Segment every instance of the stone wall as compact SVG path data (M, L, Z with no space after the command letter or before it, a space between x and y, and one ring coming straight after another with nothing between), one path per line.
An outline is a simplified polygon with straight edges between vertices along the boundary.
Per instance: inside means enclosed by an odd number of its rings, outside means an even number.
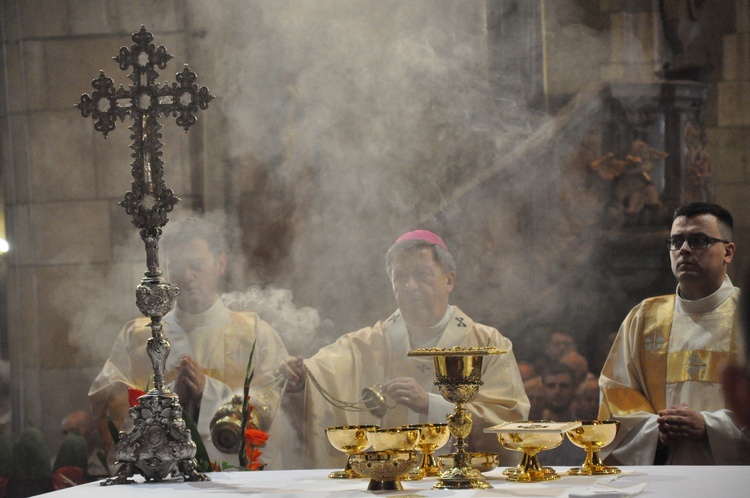
M474 81L462 87L451 72L464 63L480 83L487 70L483 44L484 0L464 3L472 9L444 7L427 26L417 7L431 2L391 3L404 10L395 18L387 9L370 18L357 11L373 4L344 2L339 16L331 19L314 10L324 3L303 2L320 24L296 18L272 1L219 2L196 0L12 0L0 3L3 46L0 141L6 228L13 250L3 257L8 268L8 350L0 353L13 363L14 423L40 426L54 449L60 441L59 420L70 410L87 406L86 393L123 322L138 315L133 292L146 267L142 243L124 210L116 204L130 187L130 132L125 121L105 140L73 106L102 69L117 83L129 83L112 58L143 22L174 57L158 81L169 80L186 62L221 100L212 103L188 136L170 120L164 120L165 181L184 201L177 208L224 209L242 216L247 234L275 233L280 225L293 231L297 241L274 276L305 303L336 317L337 334L386 316L393 305L382 267L382 255L397 234L418 224L455 193L442 190L457 185L511 148L517 128L533 139L535 130L524 126L543 124L547 118L539 106L519 112L526 102L470 94L484 89ZM613 82L653 81L665 54L652 1L566 0L550 6L549 96L561 101L589 87ZM716 200L736 214L739 251L733 275L749 265L742 248L750 246L750 215L746 209L750 115L750 0L735 0L732 15L737 28L707 30L721 41L707 104L709 150L714 164ZM541 234L550 222L530 219L527 208L541 192L528 196L500 178L499 203L456 214L459 224L467 215L492 240L465 253L508 255L501 244L514 244L518 258L492 269L510 294L514 283L543 282L546 262L531 256L516 233L534 223ZM541 159L528 164L519 156L517 170L545 176L548 188L559 172ZM233 17L249 20L237 30L250 34L245 46L228 45L229 27L214 21ZM265 226L262 219L274 204L284 207L290 199L297 203L295 214ZM315 34L326 30L325 18L335 27L317 53L309 50ZM336 87L306 88L315 77L325 82L326 70L342 78ZM237 272L233 289L271 277ZM493 261L458 262L485 278ZM460 303L472 316L508 316L499 309L484 310ZM480 122L483 104L499 105L501 114ZM414 116L385 99L424 105ZM342 25L361 22L355 35L341 44ZM327 49L339 58L328 66L312 67ZM444 77L438 93L425 97L426 81ZM304 107L325 99L322 122ZM292 44L297 34L280 35L278 25L298 30L305 47ZM402 26L425 37L397 39ZM386 65L397 53L409 55L402 66ZM344 179L352 182L358 189L330 191ZM572 28L586 23L585 44ZM502 296L486 292L486 299L497 308ZM270 243L258 259L277 257ZM409 127L419 131L417 138L398 136ZM252 113L252 128L234 126ZM549 248L559 251L565 244L541 239ZM325 140L346 146L331 152ZM273 239L258 235L248 246ZM341 202L342 210L326 204L331 199ZM384 180L375 174L380 169L390 174ZM461 20L462 29L446 29ZM553 208L558 199L544 198ZM249 102L232 100L242 94ZM348 251L337 259L338 248Z

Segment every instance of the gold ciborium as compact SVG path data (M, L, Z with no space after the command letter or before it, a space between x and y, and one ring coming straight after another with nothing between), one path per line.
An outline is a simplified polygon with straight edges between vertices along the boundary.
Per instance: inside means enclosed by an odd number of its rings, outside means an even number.
M433 356L436 373L436 384L445 400L456 404L454 411L447 416L449 430L455 439L454 466L440 473L438 482L433 489L484 489L492 487L484 478L481 472L471 467L468 455L466 451L467 444L465 440L470 434L473 423L471 414L464 408L464 404L472 400L476 395L482 383L482 361L485 356L492 354L501 354L506 352L493 347L468 348L455 347L447 349L433 348L410 350L407 356Z
M336 426L326 428L326 434L329 441L334 448L347 454L347 464L343 470L331 472L328 476L330 478L357 478L361 477L352 468L350 464L350 456L363 451L369 447L370 443L366 435L370 430L379 429L378 425L361 425L357 426Z
M398 451L413 450L419 441L420 433L419 429L401 428L376 428L367 432L366 436L371 446L374 451Z
M586 451L586 456L583 464L579 467L571 468L567 473L570 475L592 475L615 474L622 472L616 467L604 465L598 454L600 449L610 444L615 438L619 425L619 421L613 420L591 420L589 421L582 421L580 426L567 432L567 436L572 443L582 448Z
M358 453L351 456L350 461L353 470L370 481L367 489L371 491L399 491L404 489L399 479L416 466L418 458L416 452L408 450L386 450Z
M417 448L422 455L420 463L408 474L403 478L409 480L416 480L421 479L426 476L440 476L441 470L434 456L434 452L446 444L450 438L450 434L447 423L426 423L405 426L406 428L420 430L420 436L417 444Z
M581 422L570 422L562 423L542 421L523 421L525 422L507 423L501 424L485 430L485 432L495 432L501 445L508 449L522 452L521 462L514 468L504 473L509 481L522 482L532 482L547 481L559 479L559 475L551 468L541 466L538 459L538 453L557 447L562 443L566 431L571 430L579 426Z

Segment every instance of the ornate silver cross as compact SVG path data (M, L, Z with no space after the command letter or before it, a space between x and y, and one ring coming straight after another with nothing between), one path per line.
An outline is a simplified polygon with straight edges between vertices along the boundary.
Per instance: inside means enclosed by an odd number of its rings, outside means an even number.
M118 484L134 482L128 479L137 472L148 480L160 480L170 475L182 474L186 480L209 480L207 476L194 470L196 447L185 424L177 395L164 385L165 366L171 347L162 330L162 317L171 310L179 289L165 280L159 268L158 243L169 212L179 200L164 182L159 116L176 117L176 123L186 131L197 121L195 114L208 106L213 97L206 87L197 87L195 74L185 65L172 84L158 85L156 68L163 70L172 57L163 46L156 47L153 43L153 35L143 27L132 35L133 45L129 48L123 46L114 58L121 70L133 69L128 76L132 83L129 88L117 87L102 71L92 83L94 92L82 95L76 106L84 117L92 117L95 121L94 128L106 137L115 128L117 121L129 116L134 120L130 127L133 153L131 189L119 203L132 218L145 245L147 270L136 291L136 303L141 312L150 318L151 337L147 344L147 352L153 366L155 388L139 398L139 404L129 410L134 426L130 433L120 432L120 439L116 445L117 475L101 484Z

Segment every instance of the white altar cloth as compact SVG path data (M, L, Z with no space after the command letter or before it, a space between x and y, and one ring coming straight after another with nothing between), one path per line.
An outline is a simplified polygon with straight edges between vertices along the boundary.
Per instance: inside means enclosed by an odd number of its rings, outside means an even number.
M149 497L160 498L176 496L183 498L311 497L330 498L375 495L454 498L473 497L552 497L589 496L601 498L624 497L638 485L646 486L637 496L647 498L685 498L698 497L745 498L750 495L750 466L635 466L622 468L624 474L611 481L612 476L569 476L564 474L567 468L556 467L562 479L545 483L516 483L507 481L502 474L503 467L484 474L493 488L482 490L432 490L437 478L427 478L420 481L402 481L403 491L383 492L367 492L368 479L331 479L327 477L329 471L317 469L311 470L210 473L211 482L186 482L180 478L146 483L137 475L135 484L103 486L96 482L39 495L54 498L136 498ZM594 494L598 490L610 490L608 494Z

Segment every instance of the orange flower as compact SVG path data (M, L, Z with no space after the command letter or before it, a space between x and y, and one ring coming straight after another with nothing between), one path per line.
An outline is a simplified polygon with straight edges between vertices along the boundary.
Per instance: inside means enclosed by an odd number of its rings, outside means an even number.
M128 387L128 394L129 406L131 407L135 406L139 404L138 399L141 396L146 394L146 392L138 389Z
M251 428L246 428L244 433L244 437L247 445L251 447L257 447L262 445L268 440L269 436L267 433L259 429Z
M266 465L260 461L260 457L263 453L254 447L247 447L246 452L249 462L246 468L250 468L252 470L256 470L261 467Z

